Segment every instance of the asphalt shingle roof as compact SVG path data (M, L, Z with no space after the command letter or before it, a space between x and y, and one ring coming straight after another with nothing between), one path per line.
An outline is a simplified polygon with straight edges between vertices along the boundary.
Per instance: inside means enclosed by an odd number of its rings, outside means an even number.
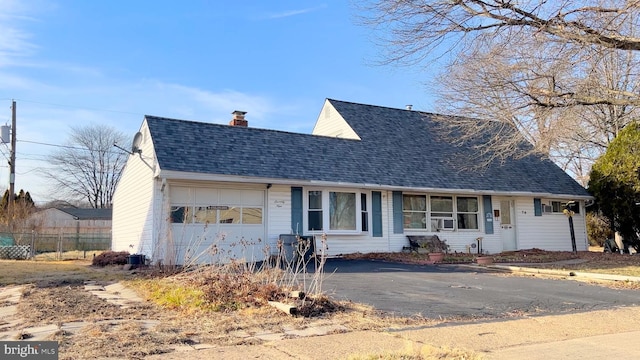
M481 171L468 171L469 164L456 163L455 159L466 158L463 153L469 150L444 141L434 130L431 114L415 111L360 104L328 99L359 136L361 140L344 139L263 129L249 128L146 116L160 168L164 170L296 180L308 180L382 185L396 187L445 189L466 189L507 192L528 192L588 196L587 191L551 161L533 156L492 163Z
M107 209L85 208L58 208L58 210L62 211L69 214L73 216L79 220L112 220L112 209Z

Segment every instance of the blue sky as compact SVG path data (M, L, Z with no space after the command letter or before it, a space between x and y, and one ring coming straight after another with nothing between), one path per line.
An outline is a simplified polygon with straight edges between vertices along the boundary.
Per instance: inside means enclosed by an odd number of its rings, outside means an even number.
M133 136L140 126L145 114L216 123L229 123L233 109L247 111L248 126L310 133L325 98L329 98L402 108L408 103L418 110L432 111L434 105L426 84L436 72L426 69L375 65L380 58L371 30L356 23L357 11L348 1L164 1L0 0L0 124L10 124L12 98L17 101L17 131L16 190L29 190L37 203L57 198L41 175L41 169L49 167L45 159L56 147L33 143L65 144L71 127L94 123L104 123ZM0 158L0 188L8 188L9 170L6 161ZM1 152L8 158L8 148L2 145Z

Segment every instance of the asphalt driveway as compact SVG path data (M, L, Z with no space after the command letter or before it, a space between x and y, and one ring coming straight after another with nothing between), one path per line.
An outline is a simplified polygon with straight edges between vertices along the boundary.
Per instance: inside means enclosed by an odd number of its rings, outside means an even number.
M543 279L530 276L505 276L500 273L468 266L446 265L410 265L377 261L330 259L325 266L325 274L322 290L337 299L369 304L379 310L405 316L419 315L429 318L456 318L501 317L513 315L541 315L604 309L622 306L640 305L640 292L632 290L617 290L570 280Z

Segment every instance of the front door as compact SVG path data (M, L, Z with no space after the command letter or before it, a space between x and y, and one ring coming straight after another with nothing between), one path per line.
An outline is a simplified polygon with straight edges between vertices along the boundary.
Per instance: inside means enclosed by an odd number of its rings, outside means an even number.
M513 200L504 199L500 201L500 213L501 235L503 246L503 251L509 251L517 249L516 239L515 216Z

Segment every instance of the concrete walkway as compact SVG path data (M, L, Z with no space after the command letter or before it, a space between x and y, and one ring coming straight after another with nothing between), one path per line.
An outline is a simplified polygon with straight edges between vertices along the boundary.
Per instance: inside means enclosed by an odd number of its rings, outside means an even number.
M535 317L504 321L462 324L424 328L391 330L384 332L362 331L305 338L288 339L268 342L258 345L246 345L210 348L187 353L177 352L152 356L148 359L193 359L221 358L226 359L315 359L319 360L344 359L355 355L363 356L382 354L409 354L434 347L456 348L474 351L489 360L538 359L542 360L557 359L640 359L640 348L635 345L640 332L640 307L635 307L567 315Z
M21 325L22 321L17 315L17 306L25 287L23 286L12 286L10 287L0 288L0 304L0 318L2 321L2 325L0 325L0 340L11 341L17 340L40 341L48 340L51 336L60 331L71 334L77 333L90 323L81 321L30 327L25 327ZM99 297L104 299L108 302L119 306L125 308L135 303L143 301L135 292L125 287L119 283L103 286L99 285L94 282L85 282L85 290ZM145 320L141 322L144 327L151 328L159 323L155 320ZM109 319L102 322L96 322L96 324L114 324L126 321Z

